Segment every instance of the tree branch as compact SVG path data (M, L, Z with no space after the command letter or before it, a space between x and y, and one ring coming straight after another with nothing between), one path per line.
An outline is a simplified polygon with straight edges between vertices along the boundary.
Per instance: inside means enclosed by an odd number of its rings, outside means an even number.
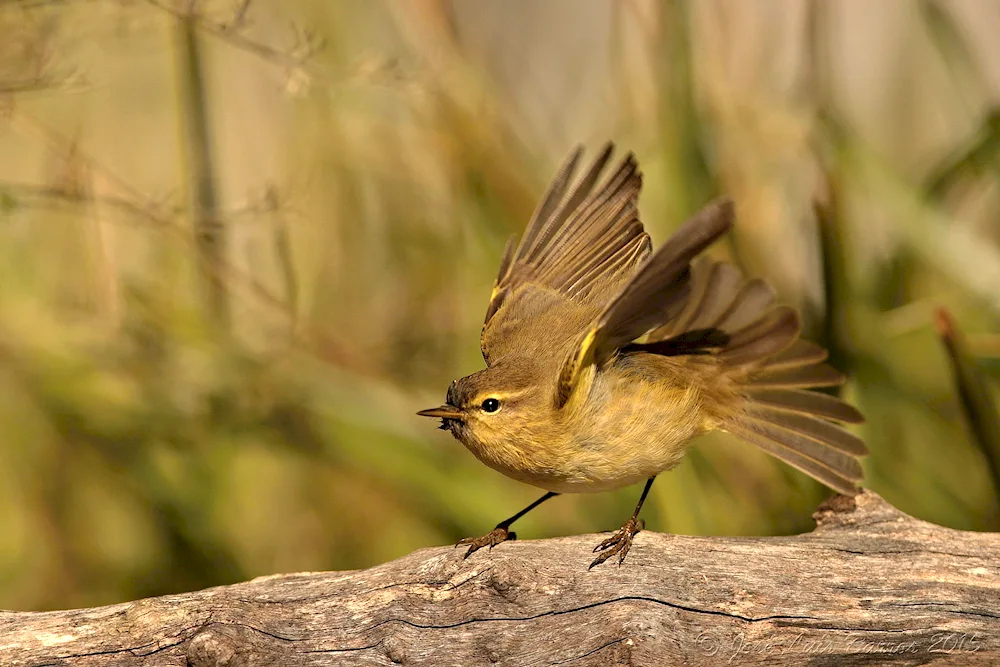
M1000 664L1000 535L949 530L902 514L867 490L857 499L836 496L816 512L817 528L804 536L760 538L709 538L640 533L625 565L587 569L596 535L507 543L462 560L462 552L448 547L425 549L395 561L362 571L277 575L230 586L91 609L42 613L0 613L0 665L128 666L389 665L512 665L929 664Z

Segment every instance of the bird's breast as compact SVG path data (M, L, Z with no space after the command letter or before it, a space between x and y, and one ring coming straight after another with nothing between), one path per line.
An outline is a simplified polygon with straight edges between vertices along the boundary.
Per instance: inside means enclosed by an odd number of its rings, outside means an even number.
M702 431L701 396L697 384L684 381L683 376L671 377L659 373L648 375L631 373L612 368L598 373L586 401L577 407L576 414L569 419L572 455L564 466L569 480L582 491L601 491L634 484L673 467L680 461L690 440Z
M673 467L679 462L690 440L704 429L698 383L686 381L684 373L673 372L669 366L636 373L634 368L612 366L597 373L585 393L561 410L554 411L552 419L518 429L495 441L466 442L467 447L484 463L510 477L555 492L600 492L634 484Z

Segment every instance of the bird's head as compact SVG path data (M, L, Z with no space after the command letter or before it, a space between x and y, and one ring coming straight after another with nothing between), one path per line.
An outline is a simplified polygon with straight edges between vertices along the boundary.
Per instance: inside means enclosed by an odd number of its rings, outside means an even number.
M449 431L476 454L480 449L498 447L521 441L539 425L551 418L548 412L554 410L550 393L543 390L545 386L536 375L534 365L524 360L502 360L488 368L452 382L448 390L445 404L438 407L420 411L418 415L442 419L441 428Z

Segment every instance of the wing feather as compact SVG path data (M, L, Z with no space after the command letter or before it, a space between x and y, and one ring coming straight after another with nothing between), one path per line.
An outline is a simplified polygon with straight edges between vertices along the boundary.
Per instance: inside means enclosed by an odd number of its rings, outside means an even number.
M585 330L567 356L558 376L555 402L559 408L567 402L587 367L608 360L623 347L650 331L663 326L679 315L690 302L692 291L692 260L729 229L733 222L733 205L728 199L722 199L707 206L683 225L665 244L640 266L629 281L624 284L606 306L591 328Z
M708 205L682 226L641 268L605 309L596 327L600 332L595 338L595 360L599 362L609 357L619 348L675 317L687 302L690 290L691 261L730 228L733 222L733 208L731 200L723 199Z
M609 142L580 179L574 181L574 175L583 152L578 146L567 158L548 187L518 244L509 243L503 257L485 318L481 343L487 363L506 346L498 337L501 330L507 338L517 331L510 320L516 319L519 296L527 294L532 287L551 290L565 299L568 307L583 305L593 307L595 315L603 304L634 271L650 251L650 241L639 219L637 202L642 183L636 160L631 153L624 157L615 171L600 186L601 175L611 159L615 147ZM494 318L503 311L508 321L502 326L495 326Z

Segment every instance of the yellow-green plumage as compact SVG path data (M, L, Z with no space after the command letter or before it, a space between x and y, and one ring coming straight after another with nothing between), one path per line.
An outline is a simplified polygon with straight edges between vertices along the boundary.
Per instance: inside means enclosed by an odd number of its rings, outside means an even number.
M642 180L631 154L599 188L596 183L613 150L610 144L573 187L569 187L581 150L576 150L554 179L518 245L508 244L488 308L480 343L488 368L454 382L446 405L420 413L444 418L444 426L484 463L510 477L556 493L605 491L647 480L677 464L693 437L710 430L730 431L841 492L853 493L862 474L858 458L867 452L862 440L831 422L860 422L861 414L843 401L803 389L838 384L843 378L824 363L825 351L799 339L800 322L793 308L775 305L773 291L760 280L744 281L734 266L695 258L732 226L733 206L725 200L711 204L684 225L655 254L638 218L637 202ZM616 538L600 547L623 558L637 527L638 509ZM506 539L508 526L520 513L472 544L471 550Z

